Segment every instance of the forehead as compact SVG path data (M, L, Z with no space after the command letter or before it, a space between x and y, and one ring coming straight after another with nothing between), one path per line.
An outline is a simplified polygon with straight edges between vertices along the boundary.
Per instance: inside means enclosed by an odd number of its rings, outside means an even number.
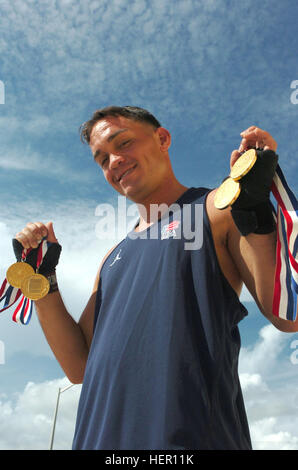
M104 141L108 140L110 136L114 135L116 132L124 130L137 131L139 132L144 130L149 127L144 123L126 118L122 116L112 116L99 120L93 127L90 136L90 143L91 147L96 141Z

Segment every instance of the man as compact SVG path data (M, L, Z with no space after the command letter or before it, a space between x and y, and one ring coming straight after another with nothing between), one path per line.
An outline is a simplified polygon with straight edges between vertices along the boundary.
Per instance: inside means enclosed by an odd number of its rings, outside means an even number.
M101 167L106 180L118 192L136 203L139 210L139 222L133 231L106 255L99 268L91 296L77 324L68 312L56 287L44 298L35 302L38 317L51 348L70 381L83 384L73 445L73 449L250 449L251 445L237 369L240 341L237 323L248 313L238 299L244 282L254 298L260 310L275 327L284 332L298 332L298 323L279 319L271 312L274 283L276 234L268 212L268 200L263 201L257 226L249 231L245 214L238 218L236 209L217 210L214 205L215 190L203 188L187 188L176 179L171 166L169 154L171 135L149 112L135 107L111 107L95 112L91 120L82 126L81 135L89 145L96 163ZM202 230L203 244L198 250L185 250L184 240L175 237L170 228L184 224L175 211L164 225L167 209L157 215L150 211L154 203L169 208L174 204L183 210L186 204L194 210L196 205L204 205L202 226L195 226L196 221L190 220L192 230ZM253 126L240 133L242 138L239 149L232 152L231 166L242 152L251 147L276 152L277 144L268 132ZM15 238L26 248L36 248L44 235L55 246L58 242L51 223L34 222L28 224ZM149 235L152 228L157 229L159 237L152 239ZM268 172L275 168L267 158ZM56 269L54 262L45 275ZM248 234L241 235L243 223ZM161 235L164 231L168 234L165 240ZM251 207L256 213L260 208Z

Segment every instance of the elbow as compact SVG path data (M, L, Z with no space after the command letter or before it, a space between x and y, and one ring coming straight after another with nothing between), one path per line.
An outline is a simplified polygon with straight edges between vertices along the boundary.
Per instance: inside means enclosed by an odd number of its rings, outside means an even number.
M83 376L75 376L67 375L68 380L74 385L78 385L83 383Z
M278 326L277 327L279 331L287 333L297 333L298 331L298 326L296 323L296 322L285 320L286 324Z
M71 369L64 369L66 376L71 383L75 385L80 384L84 383L83 382L85 370L85 364L80 367L81 368Z
M281 319L271 314L271 318L269 318L269 319L274 326L280 331L286 333L294 333L298 332L298 318L294 321Z
M260 303L258 305L260 309L260 310L266 318L270 321L272 325L280 331L282 332L289 333L294 333L298 332L298 314L296 320L292 321L290 320L286 320L277 316L272 313L272 304L273 300L271 297L267 303L264 302L263 305Z

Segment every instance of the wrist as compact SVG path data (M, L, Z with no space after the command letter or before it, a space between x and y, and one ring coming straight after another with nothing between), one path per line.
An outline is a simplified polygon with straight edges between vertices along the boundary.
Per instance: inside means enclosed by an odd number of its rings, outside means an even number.
M58 291L58 285L57 281L56 272L55 270L50 273L45 275L44 275L47 279L49 281L50 287L48 294L50 294L54 292Z
M275 219L273 215L273 206L269 200L256 205L252 207L243 209L237 208L232 207L231 214L236 225L242 236L246 236L250 233L263 234L268 234L273 232L276 228L276 224Z

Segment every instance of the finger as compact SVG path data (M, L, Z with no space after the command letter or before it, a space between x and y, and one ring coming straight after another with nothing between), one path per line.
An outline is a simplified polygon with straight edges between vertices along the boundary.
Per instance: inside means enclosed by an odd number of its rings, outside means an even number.
M238 149L239 152L242 153L255 146L255 142L252 140L250 140L246 138L244 139L242 139Z
M33 223L28 223L27 226L29 228L33 231L32 232L39 242L43 239L42 238L46 237L48 232L46 225L41 222L35 222Z
M14 238L19 241L22 245L24 249L29 249L31 247L30 242L30 241L26 235L23 231L17 233Z
M255 132L257 136L257 142L259 143L260 147L260 148L264 148L264 150L270 149L271 150L276 151L277 147L277 143L273 137L267 132L260 129L256 129Z
M242 137L243 137L242 141L241 150L245 150L249 147L261 148L263 149L265 144L265 140L267 137L267 133L261 129L254 126L248 130L241 133ZM242 145L244 141L245 145Z
M27 224L27 225L22 231L23 234L25 235L27 243L29 243L29 248L37 248L39 243L40 236L38 234L36 237L36 232L34 224Z
M23 246L23 247L27 249L32 248L37 248L43 236L44 231L43 224L39 222L35 223L30 222L24 227L22 231L18 233L15 237Z
M48 222L47 224L46 222L47 233L48 231L47 239L49 242L54 243L58 243L58 241L54 232L53 225L53 223L52 222Z
M230 163L230 168L232 168L232 167L240 156L241 156L241 152L240 154L239 150L233 150L231 154Z
M246 150L246 149L248 145L247 139L243 138L240 143L238 150L240 153Z
M255 128L256 130L256 126L250 126L250 127L240 133L241 136L246 133L253 131Z
M27 230L29 230L29 238L31 242L33 248L37 248L37 247L43 238L43 237L47 235L47 230L45 226L45 225L40 222L35 222L33 223L31 222L26 225L25 230L26 228L26 234L28 233Z
M257 128L254 132L255 133L257 138L256 143L257 147L262 148L265 150L269 149L275 151L276 151L277 147L277 143L273 137L267 132L261 129Z
M255 138L256 136L260 136L261 134L265 132L261 129L254 126L253 128L248 129L244 131L240 134L243 138Z

